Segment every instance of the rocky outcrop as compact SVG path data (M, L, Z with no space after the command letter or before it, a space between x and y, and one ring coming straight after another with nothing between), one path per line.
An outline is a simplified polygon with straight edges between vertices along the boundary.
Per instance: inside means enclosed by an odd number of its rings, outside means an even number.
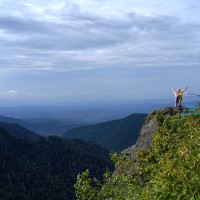
M151 143L152 134L156 131L159 126L159 124L158 120L156 116L159 113L161 113L164 118L174 115L180 112L180 108L178 108L166 107L162 109L157 111L152 111L151 114L150 112L146 118L146 122L142 127L137 141L136 144L131 147L131 154L134 159L134 153L142 149L146 149L150 147ZM129 150L126 150L123 152L128 151L130 151L130 148ZM127 153L129 152L125 152Z
M180 108L164 107L166 108L164 108L160 110L151 112L148 116L147 116L145 125L142 128L139 135L138 139L136 143L133 147L134 150L135 148L135 151L138 151L142 149L146 149L150 147L151 143L152 134L156 131L159 126L159 123L157 118L156 115L160 113L161 114L163 118L174 115L180 112Z
M181 111L180 108L177 108L167 107L160 110L151 112L147 117L146 120L146 122L141 129L138 139L135 145L134 145L128 149L124 150L122 153L123 155L123 152L126 156L130 156L132 161L132 163L130 171L137 179L139 179L142 184L144 184L144 179L143 181L142 176L138 176L137 174L134 174L135 168L138 164L136 158L136 152L137 152L143 149L144 150L150 148L152 140L152 136L153 134L159 127L158 115L162 116L163 118L163 119L169 116L175 115Z

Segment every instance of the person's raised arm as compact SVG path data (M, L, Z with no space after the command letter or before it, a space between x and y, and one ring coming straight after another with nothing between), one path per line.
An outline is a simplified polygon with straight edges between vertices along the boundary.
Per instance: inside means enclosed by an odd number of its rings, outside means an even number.
M173 93L176 94L175 90L172 88Z
M187 87L182 91L185 92L186 91L188 87Z

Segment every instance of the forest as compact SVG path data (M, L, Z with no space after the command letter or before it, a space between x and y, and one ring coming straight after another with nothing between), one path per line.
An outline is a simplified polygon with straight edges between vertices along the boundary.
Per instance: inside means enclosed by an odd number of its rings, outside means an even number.
M97 177L101 180L103 172L107 169L113 170L114 168L113 164L110 160L109 151L92 142L86 142L76 139L65 139L55 136L51 136L47 138L41 137L37 139L24 139L11 136L5 128L0 128L0 199L5 200L22 200L26 199L31 200L62 200L67 199L71 200L75 199L74 186L78 173L90 169L92 177Z

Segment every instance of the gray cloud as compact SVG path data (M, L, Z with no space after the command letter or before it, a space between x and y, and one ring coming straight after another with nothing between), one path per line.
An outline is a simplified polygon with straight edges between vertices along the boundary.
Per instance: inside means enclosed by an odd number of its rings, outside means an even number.
M5 30L7 32L18 34L23 33L29 34L28 33L34 34L38 34L50 32L52 31L52 28L47 26L47 23L44 21L33 20L29 19L25 19L20 17L8 16L0 16L0 28L1 30Z
M20 40L13 41L9 43L10 45L34 48L43 49L71 50L72 49L104 48L127 42L139 42L147 40L152 40L156 42L159 40L169 40L183 41L181 40L191 41L194 36L199 37L196 33L200 30L199 26L191 24L182 24L177 18L169 18L168 16L146 17L134 14L130 14L123 20L110 19L100 18L102 17L81 13L76 13L72 16L65 17L61 23L33 20L7 16L0 17L0 26L2 30L11 34L21 36ZM5 41L8 38L4 38Z

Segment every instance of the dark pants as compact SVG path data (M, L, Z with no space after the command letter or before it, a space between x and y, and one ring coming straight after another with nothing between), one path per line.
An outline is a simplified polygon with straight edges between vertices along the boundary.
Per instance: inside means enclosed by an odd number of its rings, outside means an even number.
M180 106L181 108L182 104L181 106L182 98L183 97L178 97L177 95L176 100L176 107Z

